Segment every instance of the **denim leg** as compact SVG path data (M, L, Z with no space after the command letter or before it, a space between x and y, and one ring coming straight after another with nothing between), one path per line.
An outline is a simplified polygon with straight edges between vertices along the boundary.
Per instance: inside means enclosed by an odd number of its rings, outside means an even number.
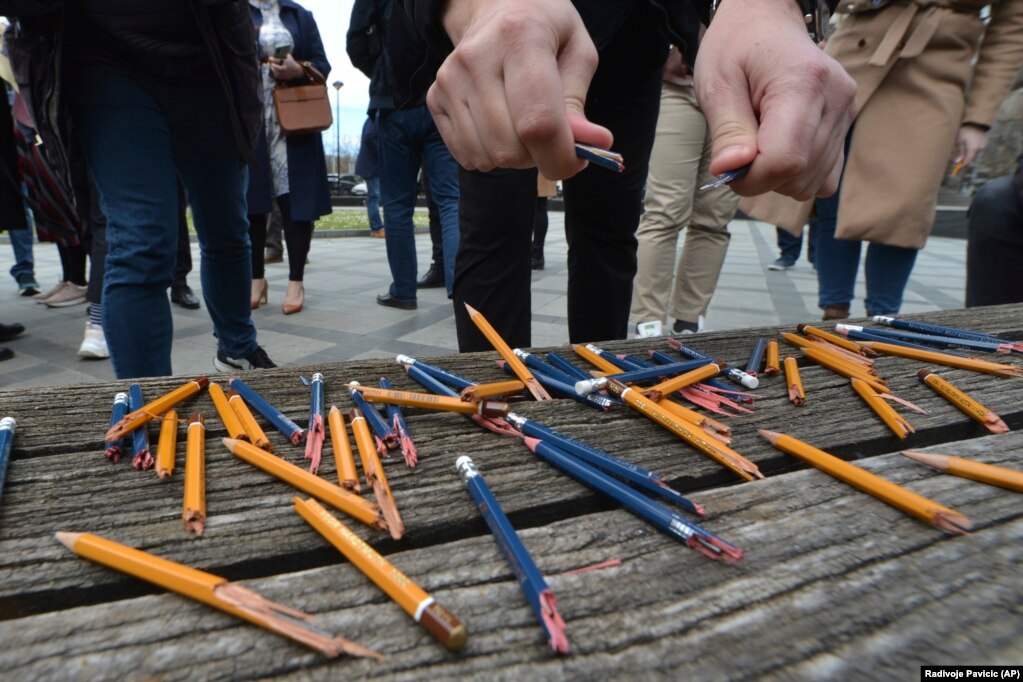
M1018 274L1023 258L1023 209L1015 194L1012 176L1006 175L989 181L978 190L969 209L966 273L966 307L1023 302L1023 281Z
M798 262L803 240L802 235L797 236L782 228L776 226L777 242L781 258L793 263Z
M13 229L8 232L15 262L10 269L11 276L15 278L20 274L34 275L33 231L30 226L28 229Z
M381 114L379 121L381 198L383 204L386 233L385 239L388 261L393 281L388 291L392 297L405 301L415 301L417 297L417 261L414 236L413 215L416 199L418 171L422 162L420 144L416 136L427 107L422 106L406 111L389 111Z
M108 250L103 292L103 326L117 378L171 375L172 317L166 291L170 284L177 246L177 195L171 136L164 114L151 95L120 70L92 65L73 71L73 76L65 79L67 96L78 134L106 216Z
M817 199L815 203L817 218L814 228L815 261L817 268L819 290L818 304L821 308L834 305L848 305L853 300L855 280L859 265L861 246L861 241L835 239L839 193L830 197Z
M380 181L379 177L373 177L371 178L365 178L367 189L367 208L370 230L376 232L380 230L384 227L380 212Z
M865 306L869 315L888 315L898 313L901 307L904 291L918 254L918 249L907 248L875 243L869 243L865 260L866 293Z
M250 356L257 348L256 331L251 319L250 297L252 270L246 199L247 172L233 134L224 93L216 78L198 69L171 66L167 79L164 101L172 134L175 167L187 194L200 247L200 277L203 295L220 348L230 357L239 358ZM176 184L172 183L175 199L172 206L175 210L172 238L177 246Z
M441 225L441 229L444 271L447 293L451 297L453 290L455 262L460 241L458 166L442 139L428 111L426 115L429 119L428 131L424 141L424 159L433 200L438 209Z

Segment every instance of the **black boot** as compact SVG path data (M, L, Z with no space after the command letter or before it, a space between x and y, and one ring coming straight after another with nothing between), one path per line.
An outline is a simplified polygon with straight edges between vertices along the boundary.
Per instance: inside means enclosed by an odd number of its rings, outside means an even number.
M534 245L532 248L531 265L531 270L544 270L545 264L543 250Z
M418 288L437 288L445 286L445 279L443 266L435 262L433 262L428 270L418 282L417 285Z

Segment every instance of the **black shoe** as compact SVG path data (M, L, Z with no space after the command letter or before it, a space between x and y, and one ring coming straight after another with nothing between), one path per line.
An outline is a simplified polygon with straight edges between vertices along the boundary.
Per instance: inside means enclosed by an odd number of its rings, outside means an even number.
M417 288L437 288L445 286L445 278L442 266L436 263L432 263L429 269L417 283Z
M778 259L768 266L768 270L775 271L785 271L795 266L795 262L783 257L779 257Z
M417 308L417 300L404 300L395 298L388 293L386 294L381 294L376 296L376 301L380 306L392 307L407 310L413 310Z
M243 371L258 369L264 369L277 368L276 364L272 362L265 351L262 347L258 347L255 351L248 356L243 358L234 358L228 357L225 351L219 349L214 361L214 365L217 370L222 372Z
M14 351L9 348L4 347L0 347L0 361L8 360L14 357Z
M678 319L674 323L672 329L674 334L691 334L699 332L699 324L695 322L690 322Z
M8 325L0 324L0 342L11 340L25 332L25 327L19 323Z
M283 252L275 248L269 247L264 249L264 264L282 262L283 258Z
M25 297L34 296L40 293L39 285L35 279L34 275L30 273L19 273L15 278L17 283L18 283L20 295Z
M531 258L531 270L537 270L541 271L544 270L545 264L544 257L542 254L538 255L534 254Z
M183 287L172 288L171 293L171 301L176 304L187 309L196 309L200 308L200 301L190 288L187 285Z

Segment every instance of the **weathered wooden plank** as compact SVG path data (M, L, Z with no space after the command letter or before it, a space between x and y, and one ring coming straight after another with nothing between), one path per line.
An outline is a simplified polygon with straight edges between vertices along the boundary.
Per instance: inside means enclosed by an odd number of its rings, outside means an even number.
M385 661L325 661L293 644L171 595L156 595L0 622L0 669L19 679L213 679L283 676L301 679L348 677L532 679L649 679L872 678L911 679L921 663L1014 662L1023 643L1019 622L1023 590L1017 574L1023 555L1023 511L1013 493L935 472L896 455L871 458L863 466L969 514L978 528L971 536L951 538L815 471L792 472L757 484L703 492L696 499L719 511L720 532L747 551L746 560L735 569L709 562L620 511L590 514L521 532L557 595L573 646L573 656L554 659L539 641L539 630L489 535L394 554L392 558L468 624L472 636L461 655L448 654L346 563L251 581L267 597L316 612L326 626L387 654ZM957 454L979 453L978 459L1023 468L1023 436L1012 434L946 445ZM569 577L561 571L612 556L623 559L622 566ZM298 530L303 543L324 544L312 530Z

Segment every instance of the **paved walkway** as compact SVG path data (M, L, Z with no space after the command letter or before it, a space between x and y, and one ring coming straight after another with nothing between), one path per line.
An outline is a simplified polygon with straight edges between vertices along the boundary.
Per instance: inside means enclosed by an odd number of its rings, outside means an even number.
M304 365L355 359L393 357L397 352L422 357L457 353L452 307L442 288L420 291L418 311L404 311L378 306L374 299L390 282L383 239L355 238L314 239L306 272L306 307L299 315L285 316L279 311L288 276L285 263L267 266L271 303L253 312L261 343L279 365ZM813 321L818 319L815 272L804 259L788 272L772 272L765 269L776 257L774 227L762 223L734 221L732 241L721 279L705 325L710 330ZM114 380L109 360L80 360L76 355L85 324L85 305L53 310L19 295L12 279L0 278L0 322L22 322L28 332L8 344L17 356L0 364L0 389ZM963 307L965 241L933 237L920 255L906 294L903 312L912 313ZM566 250L562 214L552 212L546 251L546 269L533 275L533 346L567 344L566 301ZM175 374L193 376L211 372L215 343L206 309L191 311L173 305L175 335L172 361ZM36 277L46 290L59 280L60 269L55 247L44 243L36 247ZM421 267L425 269L430 253L429 236L416 237ZM11 255L5 239L0 241L0 266L5 271ZM861 276L852 314L863 315ZM198 293L198 273L192 272L189 282ZM198 247L193 243L193 259L198 263Z

